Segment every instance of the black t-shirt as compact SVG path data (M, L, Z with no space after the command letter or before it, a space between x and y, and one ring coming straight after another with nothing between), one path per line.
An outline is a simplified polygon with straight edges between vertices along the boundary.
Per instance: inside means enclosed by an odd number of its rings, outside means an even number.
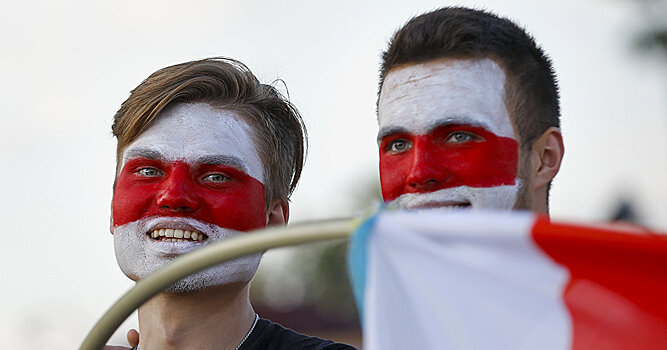
M290 329L285 328L278 324L265 319L260 318L252 332L243 343L239 350L357 350L350 345L339 343L335 343L331 341L300 334Z
M290 329L285 328L278 324L265 319L260 318L252 331L248 337L243 343L239 350L358 350L350 345L340 343L300 334ZM130 350L137 350L136 346Z

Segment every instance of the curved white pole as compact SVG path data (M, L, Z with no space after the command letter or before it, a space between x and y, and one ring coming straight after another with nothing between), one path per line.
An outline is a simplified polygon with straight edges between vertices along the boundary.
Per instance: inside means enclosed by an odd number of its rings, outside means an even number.
M79 348L81 350L98 350L104 346L113 333L132 312L152 297L184 277L214 265L239 257L273 248L319 241L347 238L361 222L361 219L341 219L321 222L305 223L286 227L270 228L254 231L248 234L203 247L176 259L161 269L141 280L118 300L101 318L90 331Z

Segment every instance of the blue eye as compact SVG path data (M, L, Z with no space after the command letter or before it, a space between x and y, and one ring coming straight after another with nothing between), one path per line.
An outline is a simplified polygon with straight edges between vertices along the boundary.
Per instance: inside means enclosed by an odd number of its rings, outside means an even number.
M229 180L231 179L227 176L219 173L215 173L206 176L202 179L205 181L218 182L224 182Z
M146 177L156 177L161 175L161 172L158 170L154 168L150 167L145 167L137 170L136 173Z
M413 147L411 142L404 139L397 139L392 141L386 146L386 150L387 152L396 153L401 153L409 150Z
M471 141L476 139L477 138L473 135L469 133L465 132L459 132L461 131L457 132L454 132L447 137L445 141L445 143L462 143Z

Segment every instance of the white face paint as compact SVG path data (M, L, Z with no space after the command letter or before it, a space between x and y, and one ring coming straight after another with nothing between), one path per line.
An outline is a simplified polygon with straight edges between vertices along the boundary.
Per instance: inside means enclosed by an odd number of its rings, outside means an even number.
M512 209L516 202L518 190L521 185L521 181L517 179L517 184L509 186L498 186L487 188L478 188L463 186L448 188L426 193L406 193L389 203L390 207L417 209L426 209L450 207L456 208L463 203L469 203L471 208L480 209Z
M252 140L252 130L245 121L234 112L214 108L204 102L191 104L178 104L162 112L156 122L124 151L122 165L136 157L148 154L157 154L167 162L181 161L190 164L196 164L206 157L216 157L228 160L232 166L263 183L263 166ZM185 216L161 216L152 214L114 228L114 241L117 260L122 271L133 280L141 279L161 268L175 258L196 248L242 234L241 232ZM168 290L178 292L194 291L211 286L250 281L254 275L261 257L260 253L230 261L197 273L180 281ZM152 239L147 233L160 228L170 228L195 231L206 235L207 239L202 242L187 241L179 242L169 242Z
M263 166L256 148L252 141L253 130L237 113L222 109L215 108L205 103L181 103L173 106L161 112L155 123L130 145L124 151L121 168L125 165L129 156L136 150L147 149L159 152L169 160L180 160L190 163L196 162L200 157L208 155L226 155L235 157L242 161L243 171L264 184Z
M460 205L469 205L474 208L513 209L522 183L518 178L513 185L482 187L478 185L449 187L445 185L428 190L409 192L407 183L402 185L401 179L408 179L409 170L395 168L401 163L383 150L383 142L398 134L408 135L406 141L411 142L411 137L425 136L431 140L434 131L444 125L460 126L462 131L467 132L465 127L479 127L500 138L517 139L505 103L505 74L502 68L491 59L437 59L426 63L405 65L391 70L384 80L379 100L378 111L380 131L378 137L380 148L382 185L384 198L394 198L390 205L407 208L436 207ZM419 161L426 166L445 167L433 158L431 162ZM422 152L417 143L413 143L409 152ZM478 166L481 158L471 158L469 163ZM413 161L405 161L404 166L415 166ZM489 176L493 176L493 166L489 165ZM439 159L447 157L445 153L439 153ZM466 183L465 175L459 182Z
M145 277L163 267L177 257L200 247L243 234L242 232L222 228L216 225L204 223L190 218L159 217L145 218L117 227L114 231L114 243L117 261L122 271L134 281ZM167 290L173 292L189 292L203 289L208 287L229 284L239 282L248 282L253 278L261 259L262 253L250 255L235 259L193 274L179 281ZM188 242L156 242L144 233L152 231L156 227L181 227L193 229L208 236L207 240L202 243Z
M381 91L378 108L380 132L394 128L402 128L414 134L427 134L434 126L451 121L462 121L482 126L496 135L516 139L510 118L505 105L505 75L503 69L491 59L471 60L441 59L419 64L409 65L391 70L386 77Z

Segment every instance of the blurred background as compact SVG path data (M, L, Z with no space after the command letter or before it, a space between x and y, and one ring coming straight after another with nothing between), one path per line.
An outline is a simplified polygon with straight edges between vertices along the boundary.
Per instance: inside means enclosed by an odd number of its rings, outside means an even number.
M379 54L394 31L412 16L445 5L465 5L491 10L524 25L553 59L562 92L562 126L566 149L564 163L552 189L551 208L553 218L588 222L615 219L631 220L660 231L667 230L667 1L613 0L549 0L537 1L495 0L468 2L420 1L188 1L20 1L0 0L0 149L0 212L5 232L0 268L2 281L0 333L4 349L74 349L105 310L132 285L117 268L108 227L115 161L115 143L110 131L112 117L131 90L153 71L170 64L211 56L229 56L245 62L262 81L284 80L309 129L310 149L302 180L292 199L292 222L354 215L379 196L377 163L375 107ZM358 325L343 266L345 243L335 242L271 251L265 255L251 293L260 314L298 330L353 343L358 342ZM123 344L126 329L137 326L134 315L120 328L111 343Z

